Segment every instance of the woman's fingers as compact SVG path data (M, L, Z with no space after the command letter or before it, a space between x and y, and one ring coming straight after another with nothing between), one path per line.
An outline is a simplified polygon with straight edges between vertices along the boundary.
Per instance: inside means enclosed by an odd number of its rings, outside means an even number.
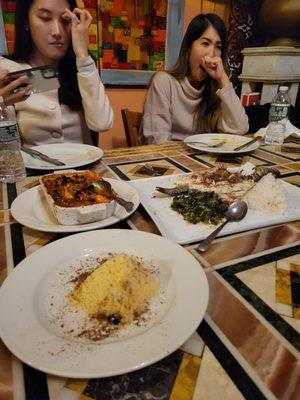
M24 101L31 95L27 93L32 89L32 85L27 85L27 86L21 89L18 92L6 97L5 95L4 99L5 97L5 104L9 105L23 101Z
M29 86L25 88L20 91L20 92L6 96L2 96L4 100L5 105L9 106L10 105L27 100L27 99L30 95L31 94L27 94L30 90L32 86L31 85L27 85ZM1 88L0 90L0 96L1 94Z
M8 70L4 69L0 69L0 85L2 81L4 81L7 76L8 72Z
M71 28L72 44L74 52L77 58L84 58L88 57L88 30L89 26L92 21L92 16L87 10L78 8L74 8L73 11L66 9L64 16L71 20Z
M72 26L77 25L79 22L77 15L73 12L68 9L65 9L65 14L64 12L63 17L71 21Z
M7 80L9 79L7 70L0 70L0 96L2 96L6 105L11 105L18 102L23 101L27 99L29 95L29 93L33 86L30 84L28 84L28 79L27 75L23 75L17 78L10 82Z
M78 8L74 8L74 10L72 11L68 9L65 9L64 17L70 19L72 23L73 26L84 26L82 27L86 28L89 26L92 21L92 17L90 13L87 10Z
M27 75L23 75L19 77L10 82L6 80L4 80L1 84L2 92L3 90L4 94L8 94L12 92L18 88L19 87L28 84L28 77Z
M89 25L92 21L92 17L90 13L85 9L75 8L73 11L73 13L76 13L80 22L84 23L85 25Z
M227 85L230 81L225 71L222 59L219 57L213 57L205 56L202 60L202 64L204 69L206 70L209 75L219 83L219 87L223 87Z
M222 62L221 58L217 57L210 57L206 56L204 59L205 65L210 68L214 69L218 67Z

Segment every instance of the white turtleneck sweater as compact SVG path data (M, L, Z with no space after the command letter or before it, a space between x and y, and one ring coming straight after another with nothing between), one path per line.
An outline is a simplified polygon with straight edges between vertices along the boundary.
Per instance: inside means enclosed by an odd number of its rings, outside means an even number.
M177 80L167 72L158 72L154 77L148 91L144 107L143 124L143 134L146 139L147 143L162 143L169 140L183 140L188 136L194 133L202 133L200 132L193 132L193 122L195 110L202 99L203 86L200 90L195 89L189 82L187 78L181 81ZM216 92L221 101L221 113L217 123L217 131L221 132L237 134L243 134L247 132L249 128L247 115L231 83Z

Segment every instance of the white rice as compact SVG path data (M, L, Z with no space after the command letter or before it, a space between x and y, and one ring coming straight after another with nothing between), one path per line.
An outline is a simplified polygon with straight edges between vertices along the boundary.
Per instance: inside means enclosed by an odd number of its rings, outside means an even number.
M266 213L271 214L279 214L284 213L287 207L286 194L284 189L278 180L270 173L265 176L250 190L245 194L244 199L247 203L249 208Z

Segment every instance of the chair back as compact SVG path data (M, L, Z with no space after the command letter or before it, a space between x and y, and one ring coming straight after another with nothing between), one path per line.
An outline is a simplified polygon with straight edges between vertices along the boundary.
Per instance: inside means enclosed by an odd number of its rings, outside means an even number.
M90 134L93 146L94 146L98 147L99 133L95 131L90 130Z
M142 120L142 113L141 112L137 112L131 111L127 109L121 109L121 111L124 127L126 138L127 144L129 147L136 146L143 144L143 142L140 131Z

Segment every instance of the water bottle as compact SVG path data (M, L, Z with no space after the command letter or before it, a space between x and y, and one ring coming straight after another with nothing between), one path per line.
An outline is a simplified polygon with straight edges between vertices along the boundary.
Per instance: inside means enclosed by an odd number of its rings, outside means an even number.
M290 106L290 99L288 93L289 88L286 86L280 86L279 91L276 95L272 101L269 114L269 124L266 132L265 139L265 143L273 145L279 144L279 145L283 144L285 136L285 132Z
M9 183L19 181L26 177L26 172L20 148L20 136L16 118L15 111L13 106L7 107L4 104L3 99L0 95L0 182Z

